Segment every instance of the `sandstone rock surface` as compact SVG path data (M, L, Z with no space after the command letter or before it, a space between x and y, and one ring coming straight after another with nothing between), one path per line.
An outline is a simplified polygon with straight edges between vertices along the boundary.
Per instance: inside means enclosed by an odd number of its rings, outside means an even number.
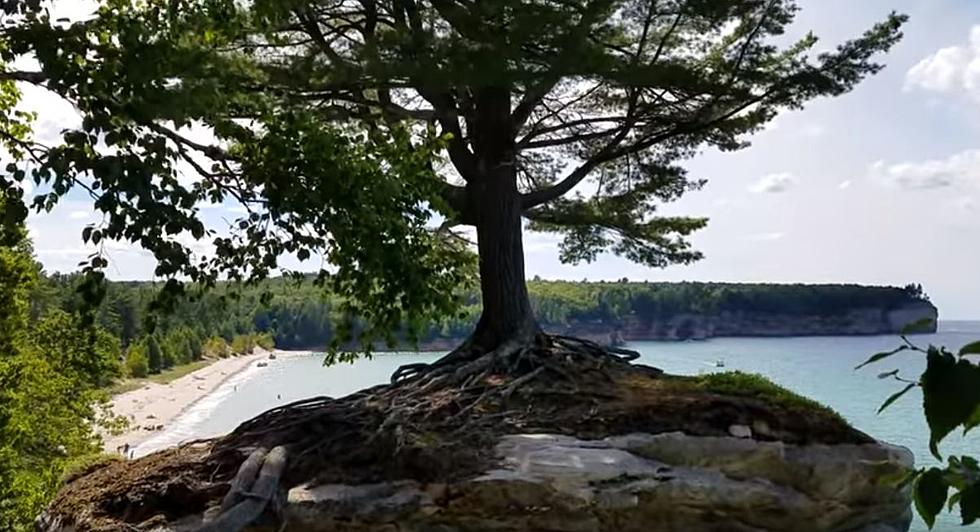
M369 485L298 486L289 491L284 510L288 523L287 530L332 531L468 532L473 531L637 531L784 531L899 532L907 530L912 519L908 495L879 484L883 477L913 466L913 456L909 450L884 444L800 446L732 437L696 437L678 433L632 434L591 441L546 433L505 436L498 444L499 465L485 474L450 484L421 484L411 480Z

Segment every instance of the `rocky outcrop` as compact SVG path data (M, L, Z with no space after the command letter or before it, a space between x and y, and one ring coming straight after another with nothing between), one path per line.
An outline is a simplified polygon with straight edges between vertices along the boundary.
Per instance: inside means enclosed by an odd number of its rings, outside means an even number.
M906 529L910 518L908 494L883 482L911 468L911 452L879 443L826 408L758 379L672 376L655 369L610 358L586 358L572 347L549 347L547 365L518 377L488 375L479 386L450 386L420 394L410 383L376 387L338 399L319 396L261 414L224 437L168 449L134 460L108 462L79 473L61 489L38 522L41 532L114 532L118 530L193 530L213 518L250 523L252 532L271 530L352 532L601 531L617 532L772 531L897 532ZM541 368L552 368L565 379L549 376Z
M283 510L287 525L284 530L318 532L471 532L484 531L599 532L783 531L898 532L908 530L912 518L908 495L881 483L883 478L913 467L913 457L909 450L884 444L808 445L802 446L732 437L699 437L676 433L636 434L593 440L546 434L507 435L497 444L498 466L479 475L449 483L425 484L410 480L364 485L305 485L290 489ZM171 530L192 530L201 523L200 516L175 525Z

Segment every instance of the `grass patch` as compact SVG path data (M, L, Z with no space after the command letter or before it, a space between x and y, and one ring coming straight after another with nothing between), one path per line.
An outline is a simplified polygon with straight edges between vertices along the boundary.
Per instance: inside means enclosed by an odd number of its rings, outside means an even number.
M214 361L206 359L173 367L165 370L157 374L152 374L145 378L134 378L118 381L106 388L107 393L112 396L136 390L143 387L148 383L166 384L203 368L211 364Z
M144 386L146 383L146 379L125 379L115 382L106 388L106 392L111 396L114 396L136 390Z
M682 379L701 391L725 395L758 399L774 405L790 408L798 408L822 412L842 421L842 417L832 409L816 401L800 395L774 383L762 375L736 371L701 375L694 377L683 377Z
M166 384L189 374L211 364L212 360L201 360L177 366L164 370L157 374L149 375L145 380L151 382L162 384Z

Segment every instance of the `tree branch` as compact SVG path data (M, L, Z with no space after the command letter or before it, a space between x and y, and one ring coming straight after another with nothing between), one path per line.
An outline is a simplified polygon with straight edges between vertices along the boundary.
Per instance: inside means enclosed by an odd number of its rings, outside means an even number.
M42 72L18 71L9 71L7 72L0 72L0 81L22 81L38 85L47 81L47 76Z
M732 117L755 104L762 102L777 90L778 86L773 86L764 93L749 100L712 119L698 123L689 123L681 124L655 135L649 136L642 140L620 149L615 149L629 131L625 128L620 134L595 155L575 169L563 179L551 187L535 191L522 195L522 208L526 210L554 200L562 196L571 190L583 180L590 172L601 164L620 157L638 152L680 135L695 133L703 130Z
M145 125L151 130L167 137L174 142L180 145L184 145L202 153L208 157L218 161L227 161L233 159L228 153L216 146L206 145L195 142L167 128L155 123Z
M451 95L445 92L438 92L420 87L416 90L433 106L436 119L442 131L452 135L448 148L450 159L460 174L465 180L470 181L476 177L476 162L474 154L469 150L463 137L462 130L459 120L458 111Z
M534 108L539 104L546 95L552 91L562 77L555 72L550 72L541 83L536 86L527 89L512 113L512 120L516 129L520 129L526 122L532 113ZM611 3L607 0L597 0L586 6L579 22L569 36L572 41L582 37L582 32L588 29L594 21L594 17Z
M552 147L576 143L591 140L595 140L615 134L621 131L624 126L602 130L570 135L565 137L561 137L529 142L521 146L521 150L541 149L541 148Z
M298 10L294 10L295 15L306 32L319 46L320 50L327 55L330 60L340 66L346 68L351 68L351 64L342 57L334 50L321 31L315 19L312 14L308 5L305 13Z
M598 117L583 118L560 123L562 124L546 127L529 133L522 138L517 144L518 149L531 149L533 143L531 139L541 136L580 126L584 126L602 123L618 123L624 121L626 116L602 116Z

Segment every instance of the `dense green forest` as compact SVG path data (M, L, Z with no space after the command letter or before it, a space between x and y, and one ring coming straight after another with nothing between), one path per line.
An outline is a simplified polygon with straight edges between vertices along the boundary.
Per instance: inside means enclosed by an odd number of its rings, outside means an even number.
M98 327L120 340L121 347L141 359L145 350L150 372L200 356L203 351L242 351L242 342L256 341L286 349L323 348L335 338L343 320L335 301L310 284L278 277L253 286L233 288L224 284L202 295L183 299L172 312L153 316L155 324L152 335L148 334L148 310L160 286L147 282L107 282L105 297L95 316ZM534 280L529 283L532 303L543 327L549 329L584 323L618 324L632 316L647 320L663 320L679 314L715 315L726 311L767 313L792 316L830 316L858 308L894 309L910 303L928 300L918 284L901 288L848 285L809 285L629 282L575 282ZM479 298L475 292L462 294L463 303L460 314L425 326L418 339L422 342L465 337L472 329L479 315ZM46 277L34 300L35 309L58 308L71 314L82 305L76 290L81 277L57 274ZM157 342L163 346L163 361L158 354Z

